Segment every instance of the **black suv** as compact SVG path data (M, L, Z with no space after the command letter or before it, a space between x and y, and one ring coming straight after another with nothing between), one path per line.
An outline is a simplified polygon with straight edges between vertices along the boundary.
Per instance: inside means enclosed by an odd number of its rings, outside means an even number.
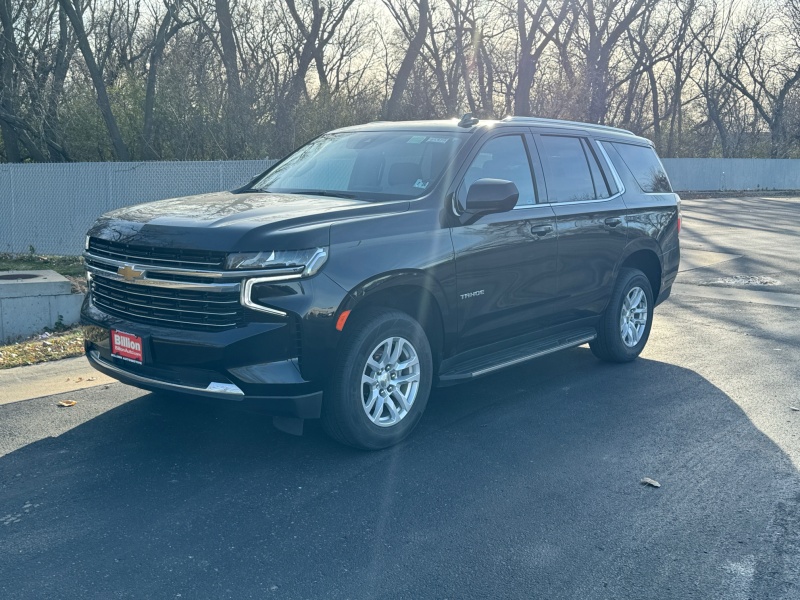
M390 446L407 436L422 416L432 386L460 383L552 352L587 343L597 357L619 363L636 359L648 340L654 307L668 297L679 266L680 203L650 142L625 130L580 123L517 117L481 122L467 115L459 121L385 122L341 129L314 139L239 190L162 201L117 210L100 218L88 233L84 258L91 288L82 309L88 359L97 369L124 382L147 389L173 391L232 401L275 414L276 427L301 432L303 419L321 417L328 433L345 444L372 449Z

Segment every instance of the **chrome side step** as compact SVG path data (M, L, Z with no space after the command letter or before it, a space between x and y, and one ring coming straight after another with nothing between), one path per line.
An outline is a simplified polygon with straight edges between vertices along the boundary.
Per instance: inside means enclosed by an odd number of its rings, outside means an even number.
M489 356L466 361L447 372L440 374L439 379L442 384L456 383L489 374L496 371L556 352L578 346L593 340L598 336L594 330L583 330L570 335L550 338L508 349Z
M502 363L473 372L470 376L475 377L508 367L552 353L556 352L583 344L593 340L596 336L596 334L575 341L571 341L551 348L542 350L519 358Z

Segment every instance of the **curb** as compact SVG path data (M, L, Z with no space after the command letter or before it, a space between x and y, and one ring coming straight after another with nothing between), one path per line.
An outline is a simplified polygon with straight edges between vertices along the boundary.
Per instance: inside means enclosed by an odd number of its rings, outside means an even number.
M55 394L75 391L118 382L91 367L85 357L81 356L32 365L0 370L0 405L38 398Z

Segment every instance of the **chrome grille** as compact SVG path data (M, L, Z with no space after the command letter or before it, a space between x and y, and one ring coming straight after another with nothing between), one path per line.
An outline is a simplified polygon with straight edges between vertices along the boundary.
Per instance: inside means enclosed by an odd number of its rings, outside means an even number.
M244 310L240 303L238 292L208 292L131 284L97 275L91 278L91 300L93 304L106 313L131 321L182 329L208 331L218 331L235 327L244 322Z
M94 238L90 238L88 250L91 255L98 258L105 258L140 265L159 266L197 270L218 270L224 268L227 253L219 251L193 250L133 245Z

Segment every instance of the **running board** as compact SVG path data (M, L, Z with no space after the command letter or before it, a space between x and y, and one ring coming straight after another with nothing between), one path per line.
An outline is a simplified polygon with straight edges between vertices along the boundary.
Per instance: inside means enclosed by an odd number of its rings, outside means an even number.
M591 341L596 338L596 331L592 329L586 329L563 335L554 336L506 349L489 355L471 359L455 366L450 370L439 375L440 384L445 385L457 383L492 373L492 372L559 351L578 346Z

